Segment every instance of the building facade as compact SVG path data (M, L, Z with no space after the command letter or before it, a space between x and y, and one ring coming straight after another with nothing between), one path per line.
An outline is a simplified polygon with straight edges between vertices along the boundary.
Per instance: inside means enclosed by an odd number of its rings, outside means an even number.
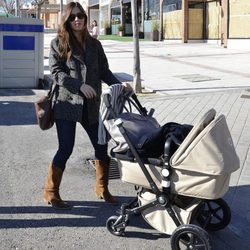
M175 40L183 42L199 41L214 42L225 47L236 42L241 43L248 43L250 38L250 0L136 0L138 21L140 36L148 39L152 39L152 33L156 28L159 32L159 39L164 40ZM123 35L132 36L131 0L89 0L85 1L79 1L87 11L89 27L93 20L97 20L101 34L118 34L119 30L123 30ZM45 28L57 29L60 22L60 0L49 0L49 3L43 5L41 9L41 14L40 18L44 20L44 24ZM35 9L28 10L34 15ZM71 1L63 0L64 5Z
M250 0L137 0L138 18L139 29L141 36L150 39L152 38L152 32L156 26L159 31L159 39L170 40L178 40L183 42L200 41L213 42L221 45L225 47L234 43L248 43L250 38ZM132 35L131 0L90 0L88 3L89 17L91 21L92 18L99 20L99 24L102 34L109 33L114 34L118 34L119 26L122 26L124 35Z

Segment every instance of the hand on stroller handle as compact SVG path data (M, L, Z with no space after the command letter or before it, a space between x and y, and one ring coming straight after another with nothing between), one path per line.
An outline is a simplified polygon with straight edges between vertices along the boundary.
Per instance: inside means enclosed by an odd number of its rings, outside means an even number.
M121 84L125 87L125 91L127 92L131 92L134 93L134 91L132 87L129 83L125 82L124 82Z

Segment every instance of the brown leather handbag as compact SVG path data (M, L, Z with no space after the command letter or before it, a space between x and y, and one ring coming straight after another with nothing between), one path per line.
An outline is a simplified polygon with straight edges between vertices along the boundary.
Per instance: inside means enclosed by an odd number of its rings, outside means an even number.
M43 130L47 130L51 128L54 124L54 115L52 101L56 86L58 85L54 84L53 84L51 89L50 90L47 94L48 95L43 96L36 102L35 103L35 111L39 127Z

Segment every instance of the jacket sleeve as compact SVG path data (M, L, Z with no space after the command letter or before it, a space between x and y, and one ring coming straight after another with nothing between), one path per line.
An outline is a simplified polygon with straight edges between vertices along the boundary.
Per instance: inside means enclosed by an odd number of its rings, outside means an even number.
M108 61L102 46L100 42L98 41L99 44L98 49L98 57L99 55L98 61L99 65L100 73L101 80L105 82L105 83L109 85L121 83L113 74L109 68Z
M55 80L58 85L63 86L69 91L74 94L75 94L79 93L82 83L80 79L74 78L70 76L70 71L67 65L66 66L66 61L64 60L59 57L58 41L57 37L51 41L50 49L49 64L50 71L53 78L53 80Z

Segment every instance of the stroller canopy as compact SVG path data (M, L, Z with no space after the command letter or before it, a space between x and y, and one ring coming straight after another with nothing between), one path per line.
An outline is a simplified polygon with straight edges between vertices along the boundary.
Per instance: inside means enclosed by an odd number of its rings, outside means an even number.
M226 122L225 116L221 115L215 119L216 110L211 109L196 123L191 131L177 150L171 159L171 164L173 168L182 169L203 173L210 175L220 175L226 173L231 173L239 168L239 159L236 153L231 135Z

